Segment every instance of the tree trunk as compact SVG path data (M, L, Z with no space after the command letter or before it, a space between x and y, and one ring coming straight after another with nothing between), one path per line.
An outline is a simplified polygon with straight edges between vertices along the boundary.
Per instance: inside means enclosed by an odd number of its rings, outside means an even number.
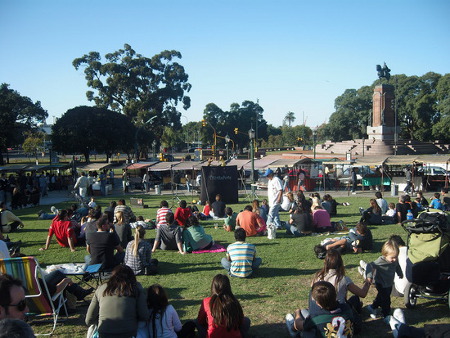
M90 162L89 157L89 151L88 151L83 154L85 158L87 164L91 163Z

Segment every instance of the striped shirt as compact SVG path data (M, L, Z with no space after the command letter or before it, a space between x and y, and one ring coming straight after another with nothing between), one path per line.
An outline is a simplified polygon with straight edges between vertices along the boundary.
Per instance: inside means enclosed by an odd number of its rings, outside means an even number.
M249 243L243 242L236 242L227 246L227 252L231 260L231 264L230 273L237 277L247 277L251 275L253 271L252 266L253 260L256 255L256 249L255 245Z
M167 213L172 213L171 209L167 207L160 207L162 208L158 209L156 219L156 227L159 228L162 224L167 225L166 218Z

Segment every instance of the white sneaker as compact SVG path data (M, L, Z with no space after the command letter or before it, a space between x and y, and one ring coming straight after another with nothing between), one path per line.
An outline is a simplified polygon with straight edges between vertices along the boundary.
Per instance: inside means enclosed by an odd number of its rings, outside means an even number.
M374 319L378 318L377 317L377 313L375 309L374 308L373 309L371 305L367 305L366 308L369 313L371 318Z
M298 332L294 330L294 320L295 322L294 316L290 313L288 313L285 318L286 320L286 326L291 337L297 337Z
M404 313L400 308L396 308L393 313L392 317L393 317L398 321L403 324L406 324Z
M360 260L359 265L363 270L366 270L367 269L367 265L368 263L363 260Z
M366 274L364 269L360 267L358 267L358 271L361 276L363 276L364 280L366 278Z
M399 325L403 324L400 322L392 315L393 316L387 316L390 317L388 323L391 328L391 329L394 333L394 330L398 330Z

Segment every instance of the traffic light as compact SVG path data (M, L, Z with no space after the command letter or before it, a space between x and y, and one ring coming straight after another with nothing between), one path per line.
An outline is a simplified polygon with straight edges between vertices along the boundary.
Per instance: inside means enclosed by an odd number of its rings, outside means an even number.
M205 127L206 125L206 121L204 118L202 121L202 126Z
M303 141L303 138L299 137L297 137L297 141L301 141L299 142Z
M238 134L239 130L238 128L234 128L234 131L236 135Z

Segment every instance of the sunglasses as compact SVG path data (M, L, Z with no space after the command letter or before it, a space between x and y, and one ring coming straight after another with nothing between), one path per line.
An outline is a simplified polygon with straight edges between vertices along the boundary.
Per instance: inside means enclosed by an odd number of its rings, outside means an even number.
M20 301L16 304L11 304L7 306L11 307L17 307L18 311L24 311L27 306L26 300L24 299Z

